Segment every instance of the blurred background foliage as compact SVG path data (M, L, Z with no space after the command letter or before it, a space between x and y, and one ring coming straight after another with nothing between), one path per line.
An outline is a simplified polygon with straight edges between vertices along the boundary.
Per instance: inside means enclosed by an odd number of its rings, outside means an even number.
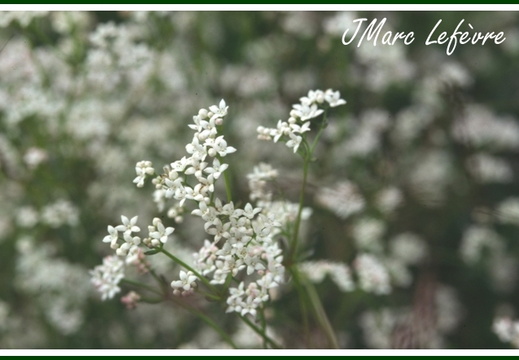
M368 250L392 263L391 240L409 232L419 237L426 253L419 262L391 271L394 283L390 295L374 295L361 290L342 294L328 277L316 286L343 348L435 347L446 348L508 348L491 330L495 316L514 316L518 310L519 218L518 170L519 132L519 14L512 12L142 12L0 12L0 289L0 348L201 348L222 346L218 337L189 314L170 305L141 305L130 311L116 300L102 302L89 283L89 271L111 250L101 242L108 224L116 224L121 214L149 219L157 215L150 188L136 189L132 183L135 162L146 159L162 165L181 157L190 135L187 125L198 109L225 99L230 109L225 127L227 142L239 150L228 158L235 192L244 203L248 200L247 175L258 162L268 162L280 170L279 185L289 199L296 200L302 163L282 145L267 144L256 140L257 125L274 127L278 119L286 119L292 104L311 89L336 89L349 104L333 110L311 174L311 186L306 200L314 213L305 228L305 249L309 260L329 260L351 264L358 252ZM326 347L321 330L312 322L303 330L297 300L288 284L273 305L270 321L274 332L289 347ZM341 36L355 18L388 18L384 31L414 31L416 39L410 46L342 46ZM452 56L445 55L445 45L424 46L425 38L440 18L442 30L452 32L462 18L477 31L505 31L506 41L500 45L459 45ZM187 219L175 232L174 251L187 257L202 244L204 234L198 222ZM203 305L245 348L262 344L217 306ZM153 259L167 277L171 268L167 261Z

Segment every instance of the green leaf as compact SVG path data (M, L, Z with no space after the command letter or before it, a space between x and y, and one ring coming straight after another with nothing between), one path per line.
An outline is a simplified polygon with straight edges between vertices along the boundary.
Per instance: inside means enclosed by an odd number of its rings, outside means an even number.
M143 253L146 255L154 255L160 252L160 249L153 249L149 250Z

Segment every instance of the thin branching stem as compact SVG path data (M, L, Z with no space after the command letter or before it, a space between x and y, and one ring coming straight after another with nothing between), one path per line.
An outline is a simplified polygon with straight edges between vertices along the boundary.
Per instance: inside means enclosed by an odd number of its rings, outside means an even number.
M229 344L232 348L236 349L237 347L236 345L227 333L211 319L200 311L194 308L188 307L184 307L193 314L197 316L212 328L221 336L223 340Z
M231 184L229 174L227 170L226 169L223 173L225 185L227 200L229 203L232 201L232 197Z
M162 292L161 292L154 288L146 284L124 278L124 279L121 280L121 284L122 283L136 287L141 288L154 293L161 296L163 295Z
M159 250L171 259L176 263L191 272L205 285L214 293L217 295L218 291L215 286L214 286L209 282L207 278L206 278L184 262L166 250L162 248Z
M290 254L289 269L293 277L295 286L299 293L300 301L304 318L306 323L306 303L305 298L307 299L316 319L324 331L330 344L334 348L339 348L335 334L317 293L313 285L300 274L296 265L298 253L299 237L307 183L309 166L313 159L313 153L320 137L326 125L327 120L325 113L319 130L310 146L304 137L302 144L305 149L303 157L303 178L299 200L298 212L294 224L292 236L290 243Z
M245 316L241 315L238 316L254 331L263 338L264 341L273 348L278 349L283 348L278 344L267 335L265 329L261 329L255 325L252 321Z

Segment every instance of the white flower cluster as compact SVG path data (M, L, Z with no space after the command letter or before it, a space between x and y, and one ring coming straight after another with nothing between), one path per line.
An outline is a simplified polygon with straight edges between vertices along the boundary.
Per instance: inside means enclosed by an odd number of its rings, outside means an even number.
M353 120L351 126L349 123L350 132L351 136L348 137L348 141L342 146L337 149L340 157L365 157L377 151L380 151L383 141L382 139L384 131L390 127L390 114L383 110L375 109L363 113L357 121Z
M462 259L468 264L474 264L478 262L483 258L486 251L492 256L494 256L503 251L503 239L493 230L487 226L479 225L471 225L464 231L461 243L460 250Z
M10 23L15 21L19 23L22 27L26 27L30 24L33 19L47 15L48 11L0 11L0 28L7 27Z
M387 270L380 260L376 257L368 253L361 253L356 258L354 262L354 267L359 278L360 288L367 292L372 292L378 295L388 294L391 290L390 278Z
M195 131L192 142L186 145L186 150L189 155L173 162L164 168L164 173L152 180L156 187L155 200L160 206L165 199L175 199L179 204L174 206L176 215L178 211L178 206L182 207L187 199L199 202L210 203L210 198L214 190L214 183L228 167L228 164L221 163L219 158L223 158L227 155L236 151L234 147L228 146L224 136L218 134L217 126L222 125L223 119L227 114L228 107L223 99L218 105L213 105L206 109L200 109L197 115L193 116L193 123L188 126ZM151 162L147 161L138 162L136 168L137 177L134 181L139 185L143 182L145 176L154 173ZM196 179L196 185L190 187L186 181L188 175L193 175ZM211 166L209 166L208 158L212 158Z
M512 344L515 348L519 348L519 321L514 321L508 317L499 317L494 320L492 328L493 332L495 333L502 342L508 342Z
M135 169L137 176L133 181L136 185L138 187L143 187L146 176L147 175L153 175L155 172L151 161L139 161L136 165Z
M116 227L109 225L107 229L109 234L103 238L103 242L110 243L110 247L115 250L117 255L122 257L126 255L126 264L134 263L138 259L139 253L139 246L142 242L149 247L155 247L166 243L170 235L174 232L174 228L170 227L165 227L160 218L153 218L153 225L148 226L149 237L142 239L138 236L133 235L141 230L136 224L139 216L135 216L129 220L124 214L121 218L122 224L115 226ZM124 242L120 243L121 238ZM120 233L122 233L122 238L121 237Z
M66 199L60 199L52 203L46 205L39 211L30 205L21 207L18 210L16 214L16 221L19 226L26 228L31 228L35 226L39 223L54 228L58 228L65 225L75 227L79 222L79 211L76 206Z
M47 161L49 156L46 150L36 147L30 147L25 153L23 157L23 159L28 168L32 170L36 169L39 165Z
M50 226L50 227L57 228L63 225L67 225L74 226L78 224L79 220L79 212L77 208L69 201L64 199L59 200L46 206L42 209L41 218L41 222Z
M354 280L353 274L347 264L325 260L311 261L307 261L300 264L299 268L304 275L313 283L320 283L328 275L341 291L346 292L352 291L357 287L363 291L380 295L388 294L391 290L391 280L389 270L391 263L387 260L381 259L369 253L360 253L356 258L353 264L353 269L356 275Z
M481 183L505 183L513 181L513 170L507 161L498 157L489 155L484 153L476 154L469 157L466 163L467 168L473 176L475 180Z
M89 34L88 39L91 45L91 49L88 54L85 60L87 67L98 69L98 71L87 74L87 83L96 87L97 91L107 91L114 90L116 86L124 84L124 79L129 79L132 83L142 82L152 73L157 55L147 43L141 40L142 31L137 25L124 23L118 24L111 22L106 22L98 25L94 31Z
M212 275L211 284L223 284L229 276L236 279L240 272L245 272L249 278L256 279L246 284L242 281L235 287L230 289L230 295L227 301L228 307L227 312L235 311L244 315L248 313L256 316L256 310L261 304L269 299L268 291L283 281L284 273L281 252L273 237L279 224L272 217L261 213L262 208L255 208L248 202L243 209L235 209L232 202L224 205L217 197L213 206L204 202L199 202L199 209L192 210L192 214L199 216L205 221L204 229L210 235L215 236L213 241L205 240L204 246L195 255L195 267L203 275ZM178 289L180 283L175 282L171 285Z
M424 205L432 207L440 205L446 201L445 196L446 192L446 188L451 180L450 176L452 176L454 164L452 154L442 149L433 149L422 154L420 162L416 164L410 172L409 177L412 192L419 201Z
M91 278L91 282L102 295L102 300L111 299L120 291L118 284L124 277L124 262L116 256L108 256L103 259L103 264L97 266L92 270L90 272Z
M357 185L352 182L343 179L341 182L336 184L332 187L321 187L316 194L316 201L325 208L331 211L337 216L343 220L364 210L366 206L366 201Z
M383 245L381 240L386 230L386 226L384 222L378 219L369 217L362 217L353 224L352 233L357 249L374 253L382 253Z
M515 150L519 148L519 126L514 118L508 117L499 117L494 114L488 109L479 105L467 105L466 116L458 120L453 124L452 131L453 136L459 141L468 144L477 148L483 148L490 151L511 150Z
M236 208L233 202L224 203L214 195L216 181L229 166L221 161L226 155L237 151L234 147L228 145L223 135L219 134L218 129L227 113L228 107L223 99L219 104L199 111L189 126L195 133L191 142L185 147L189 157L185 156L164 167L164 172L153 179L155 187L154 199L162 209L167 199L174 199L177 203L167 212L177 218L183 211L186 200L193 200L198 206L190 213L203 219L205 232L212 237L211 241L206 239L203 246L194 256L194 268L200 275L190 271L180 270L179 279L171 282L174 295L189 295L197 287L198 275L210 277L210 284L223 284L232 277L236 282L238 287L231 287L227 301L228 307L227 311L256 315L256 310L261 304L269 299L269 290L283 281L284 273L281 252L273 237L277 233L275 229L279 225L268 212L262 213L262 209L248 203L242 208ZM127 262L132 262L138 253L138 246L142 243L149 247L159 247L167 241L175 228L164 226L159 218L153 219L153 225L148 227L150 236L143 240L132 234L141 230L136 225L137 217L130 219L122 216L122 225L108 227L109 234L103 240L116 250L117 255L127 256ZM155 174L152 163L148 161L141 161L136 164L136 177L133 181L138 187L142 187L147 176ZM243 271L251 279L247 284L238 277ZM120 231L124 242L120 245Z
M299 209L299 204L294 203L284 200L273 200L273 188L269 187L268 182L274 182L278 175L278 171L268 164L261 163L253 168L253 172L248 174L250 195L250 199L256 201L257 206L263 209L262 213L273 219L276 219L278 226L282 228L295 220ZM309 218L312 212L312 208L303 208L301 219L305 220Z
M261 304L269 299L269 290L283 281L284 272L281 251L273 238L279 225L267 211L247 203L243 209L235 208L233 201L225 204L217 197L213 202L206 196L192 198L198 202L198 209L192 210L192 214L200 217L205 221L204 228L207 234L213 236L213 241L205 240L204 245L195 255L195 267L203 276L212 275L211 284L223 284L229 276L236 278L242 270L250 277L257 280L247 283L240 281L237 287L230 288L230 294L227 300L227 312L256 315L256 310ZM199 124L196 116L194 129L204 131L200 140L196 135L193 143L186 149L196 158L210 156L223 156L236 150L227 146L223 137ZM172 282L176 292L189 293L196 284L193 275L188 273L181 274L181 280ZM209 175L207 179L202 178L200 183L214 182L228 166L214 159L212 169L203 168ZM227 109L223 100L219 107L221 116L226 115ZM276 172L264 164L270 177L276 177ZM199 147L201 139L208 145L206 149ZM219 109L210 107L211 112L215 112ZM198 114L205 114L204 109ZM259 187L261 182L255 182ZM221 117L217 122L221 124ZM201 176L200 170L197 176Z
M420 236L410 232L403 232L390 239L389 246L389 253L385 260L385 264L391 276L394 285L402 287L406 287L410 286L413 280L413 276L410 267L419 263L427 254L427 243Z
M396 309L386 307L381 309L368 311L364 312L360 317L360 325L362 329L364 340L370 348L381 349L386 349L391 348L392 333L398 323L401 322L402 312Z
M349 267L345 264L324 260L318 261L308 261L300 264L299 268L306 276L309 280L315 283L319 283L323 281L327 274L328 275L341 291L346 292L353 291L355 287Z
M406 265L410 265L419 263L424 258L427 253L427 245L424 239L413 233L409 232L405 232L399 234L392 238L389 245L390 247L390 252L391 256Z
M184 296L188 295L192 293L196 287L196 283L197 277L190 271L185 271L181 270L179 275L180 279L171 282L171 287L175 290L172 292L176 295L180 295Z
M429 308L435 311L427 311L424 306L405 307L386 307L368 310L361 315L360 322L364 338L369 347L382 349L393 348L410 348L431 349L446 348L445 337L454 331L462 318L462 311L455 290L442 284L438 283L431 295L433 301Z
M13 285L18 290L34 298L35 302L30 306L43 309L42 315L46 319L46 323L63 335L70 335L79 331L84 324L85 316L82 310L86 303L91 290L88 280L89 276L83 267L77 264L69 262L61 257L55 256L60 253L55 243L42 241L28 236L23 236L16 239L16 248L17 252L16 263L17 271L13 278ZM12 314L19 315L14 310Z
M381 190L376 196L376 203L377 207L381 212L385 214L389 214L393 212L403 201L403 196L402 192L398 188L390 186Z
M509 197L501 202L496 206L496 210L498 214L498 218L500 222L505 223L519 225L519 197Z
M288 147L293 149L294 153L296 153L303 139L302 135L306 132L310 131L310 120L317 117L323 113L325 104L331 107L334 107L346 104L346 101L340 97L340 92L329 89L325 91L319 90L310 90L307 96L300 98L300 104L293 104L293 109L291 110L289 119L286 121L279 120L276 128L266 128L260 125L257 129L259 139L264 140L272 140L277 143L280 139L285 142Z
M260 163L258 166L254 167L253 172L247 175L250 192L250 199L254 201L255 200L271 200L271 192L268 190L267 185L268 181L271 181L277 178L279 172L269 164L264 163Z

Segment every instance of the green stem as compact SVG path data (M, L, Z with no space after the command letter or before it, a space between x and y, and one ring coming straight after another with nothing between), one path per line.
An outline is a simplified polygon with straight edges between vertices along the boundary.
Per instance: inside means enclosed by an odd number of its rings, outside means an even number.
M164 281L151 269L148 269L153 278L155 279L160 286L163 286L164 285Z
M323 116L323 121L310 147L306 141L306 138L303 138L303 142L301 145L305 147L306 151L303 160L303 182L301 186L301 191L299 195L299 207L297 211L297 215L296 220L294 224L294 230L290 244L289 257L290 263L294 263L297 255L297 249L299 237L299 229L301 226L301 219L303 212L305 198L306 188L308 180L308 169L313 158L313 154L319 140L326 126L326 111Z
M7 40L0 48L0 53L2 52L7 45L11 40L12 39L14 38L15 34L11 34L11 35Z
M304 332L306 339L307 343L309 339L309 327L308 314L307 303L306 301L307 297L304 291L305 290L301 283L297 269L295 266L290 266L288 269L291 274L293 279L293 283L297 291L301 308L301 313L303 320L303 326Z
M299 273L297 269L292 269L293 274L298 278L298 280L305 289L310 303L315 316L320 325L323 329L331 347L337 349L339 348L339 346L333 329L314 286L311 282Z
M224 177L226 193L227 198L227 202L229 202L229 204L232 200L231 184L229 176L227 169L223 172Z
M295 262L297 255L298 242L301 221L304 204L304 199L306 190L308 174L309 165L313 158L313 154L318 141L322 134L326 126L327 120L325 111L323 117L323 121L310 147L304 137L302 145L305 147L305 154L303 160L303 179L299 199L299 206L297 216L295 221L293 235L290 244L290 261L291 263Z
M216 331L232 348L236 349L237 347L236 345L227 333L223 330L212 320L200 311L197 310L193 308L184 307L193 314L197 316Z
M163 302L161 301L165 301L161 298L153 298L143 297L141 296L139 300L139 302L141 302L151 304L157 304Z
M145 289L158 295L162 296L163 294L152 287L148 285L142 283L127 279L125 279L125 278L121 280L121 282L129 285Z
M194 315L197 316L206 323L218 333L231 347L236 349L237 347L227 333L220 328L217 324L202 312L194 308L189 306L185 303L176 299L175 297L169 299ZM166 251L167 250L162 249L165 254L176 262L184 267L198 276L200 276L199 274L177 258L173 255ZM211 294L206 294L206 296L209 296L216 300L222 299L219 296L217 297ZM157 275L152 272L152 274L161 284L163 283Z
M262 305L259 309L259 314L261 327L261 331L264 333L266 333L266 320L264 312L264 308ZM263 337L263 346L266 350L267 347L267 343Z
M310 304L316 318L326 335L330 344L334 348L339 348L335 334L317 293L314 287L310 282L300 275L298 269L294 266L298 252L299 234L301 224L302 214L307 183L309 165L313 158L313 154L319 139L323 132L327 124L326 111L323 116L323 120L317 134L309 147L305 137L302 141L306 151L303 158L303 180L299 200L299 206L297 216L294 225L292 237L290 242L289 269L293 276L294 282L299 294L305 324L307 325L306 312L306 303L304 299L306 297Z
M252 322L245 316L241 315L238 316L254 331L263 338L263 339L266 343L271 345L274 348L279 349L282 347L278 344L273 340L269 338L265 331L265 330L260 329Z
M216 294L218 294L217 288L213 286L205 277L200 274L194 269L178 258L166 250L162 248L159 250L171 259L176 263L183 267L194 274L197 278L212 291Z
M303 169L303 179L299 199L299 207L294 226L293 236L290 242L290 259L292 264L294 262L297 255L298 242L299 234L299 230L301 222L303 207L304 209L304 201L307 182L308 171L309 163L309 158L311 157L311 153L308 153L304 160Z
M315 137L310 148L310 152L312 155L314 151L319 139L322 134L322 133L326 127L327 121L327 113L325 112L323 116L323 121L320 127L319 128L318 132Z

